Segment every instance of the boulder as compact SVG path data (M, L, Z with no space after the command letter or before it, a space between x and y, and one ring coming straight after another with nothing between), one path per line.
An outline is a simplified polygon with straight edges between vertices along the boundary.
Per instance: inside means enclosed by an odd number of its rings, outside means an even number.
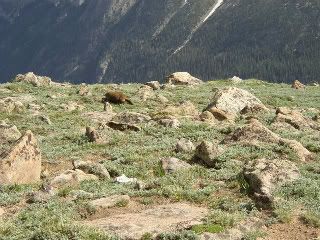
M191 226L202 223L202 219L208 214L208 210L205 208L189 205L185 203L172 203L174 204L160 205L139 212L131 213L125 213L109 216L105 218L82 222L83 224L103 230L110 234L115 234L122 239L141 239L147 233L151 233L151 239L154 239L158 234L166 232L172 232L185 229L189 229Z
M151 98L152 98L156 95L155 94L152 87L146 85L144 86L143 86L139 89L137 95L138 93L139 98L144 102Z
M247 106L240 111L240 114L245 115L249 114L252 115L256 115L261 113L265 113L269 110L263 105L256 104L258 105Z
M214 119L220 122L221 121L226 121L233 122L235 120L236 116L234 114L226 112L222 110L215 107L211 107L213 108L209 108L205 110L209 112L213 115Z
M88 86L86 85L82 85L78 91L78 94L81 96L91 96L92 94Z
M85 172L85 173L92 174L97 176L101 179L110 179L110 175L108 171L102 164L90 162L91 161L85 161L77 160L73 162L73 165L75 169L79 169Z
M111 111L100 112L96 111L97 112L88 112L81 114L85 117L95 123L103 124L107 124L113 118L115 114Z
M161 165L163 170L166 174L170 174L176 172L180 170L184 170L190 168L191 166L191 165L179 159L172 157L168 158L165 158L161 160Z
M28 184L37 182L40 180L41 168L41 155L36 139L31 131L27 131L10 149L9 151L5 151L0 154L0 184Z
M191 152L195 150L195 147L193 143L189 140L183 138L181 139L177 142L175 150L177 153L182 152L186 153Z
M107 123L107 126L115 130L122 131L141 131L141 128L138 126L134 124L120 123L122 122L120 122L111 121Z
M15 125L11 125L4 123L6 122L1 122L3 123L0 123L0 144L11 143L17 141L22 136L20 132ZM1 146L0 148L1 150Z
M207 141L202 141L197 147L195 151L194 160L194 161L198 163L203 164L209 167L214 167L216 163L216 158L224 152L222 151L224 151L222 147L218 145Z
M23 112L25 108L22 102L16 100L12 98L3 98L5 99L0 99L0 112L9 113L9 114L15 112L15 113L19 113Z
M116 115L112 118L112 121L121 123L130 124L139 124L143 123L148 122L151 120L151 117L147 115L139 113L133 112L122 112Z
M176 85L195 85L202 84L203 82L203 81L199 79L194 77L187 72L177 72L170 75L166 78L166 82L169 84Z
M52 83L51 79L49 77L39 76L36 75L32 72L28 72L30 73L22 74L18 74L13 80L13 82L24 82L30 84L31 84L36 87L46 86L50 86Z
M145 85L150 87L154 90L159 90L161 88L161 84L157 81L151 81L146 83L145 84Z
M300 161L305 161L313 156L301 143L294 140L290 140L288 139L282 138L278 135L270 130L257 120L252 118L246 125L237 129L233 132L227 136L225 138L222 142L226 144L231 143L250 145L260 145L261 142L265 144L272 143L282 145L288 145L292 150L298 156Z
M127 195L115 195L111 196L94 200L89 202L89 205L93 206L96 209L105 209L114 207L121 204L128 204L130 200L130 197Z
M50 185L55 188L60 187L69 186L73 186L78 184L83 181L88 180L98 180L98 177L92 174L87 174L84 172L78 169L74 170L67 170L61 174L57 176L50 181Z
M304 89L305 87L306 86L299 81L300 80L295 80L292 84L292 88L297 89Z
M253 191L256 198L264 202L268 203L272 202L273 198L272 194L275 189L286 183L296 180L301 176L298 169L294 163L286 160L274 159L275 160L259 159L258 160L250 162L246 165L243 172L244 176L250 187Z
M237 76L233 76L233 77L229 79L233 84L238 84L242 82L243 82L243 78L242 80L241 78Z
M89 142L100 143L98 144L104 143L102 136L92 127L86 127L86 131L85 136L88 138Z
M159 118L158 123L161 125L165 127L175 128L179 128L181 124L179 120L173 117L170 118L166 118L160 119Z
M215 120L215 118L212 113L208 111L205 111L201 113L200 116L199 115L201 121L208 122L214 122Z
M217 89L214 94L212 104L211 102L205 110L205 111L213 108L214 107L225 112L233 114L238 114L246 107L251 107L257 105L262 106L266 108L259 99L247 91L239 88L232 87L230 88Z

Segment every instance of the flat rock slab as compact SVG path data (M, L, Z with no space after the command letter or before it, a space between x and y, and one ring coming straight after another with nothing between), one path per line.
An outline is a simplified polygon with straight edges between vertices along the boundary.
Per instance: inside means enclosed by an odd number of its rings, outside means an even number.
M139 239L146 233L152 234L154 236L164 232L171 232L176 230L185 229L197 224L200 224L202 219L208 214L208 209L194 206L183 203L173 203L175 204L161 205L145 210L139 213L133 213L121 214L91 221L83 222L92 227L99 228L109 233L115 234L124 239Z

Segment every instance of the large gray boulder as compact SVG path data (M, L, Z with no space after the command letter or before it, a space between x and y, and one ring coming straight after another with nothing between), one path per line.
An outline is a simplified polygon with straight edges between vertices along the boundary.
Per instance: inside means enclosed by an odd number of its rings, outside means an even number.
M166 78L166 82L173 85L195 85L202 84L203 82L203 81L199 79L194 77L190 74L187 72L176 72L170 75Z
M228 113L237 114L239 114L244 108L248 107L252 107L258 105L266 109L266 108L259 99L249 92L245 90L234 87L230 87L228 88L218 89L215 93L213 97L213 100L205 110L208 110L214 107Z

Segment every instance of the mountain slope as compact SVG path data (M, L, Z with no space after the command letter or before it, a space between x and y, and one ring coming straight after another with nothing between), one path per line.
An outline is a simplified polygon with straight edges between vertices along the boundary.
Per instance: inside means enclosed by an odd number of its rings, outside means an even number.
M316 0L256 0L204 0L200 1L192 0L118 0L39 0L17 1L0 0L0 81L6 81L19 72L35 71L40 74L49 75L56 79L77 82L143 82L153 79L161 79L165 75L173 71L189 71L204 79L227 77L231 75L239 75L243 77L255 77L275 81L289 81L298 78L306 82L316 80L320 73L317 62L320 56L320 17L320 3Z

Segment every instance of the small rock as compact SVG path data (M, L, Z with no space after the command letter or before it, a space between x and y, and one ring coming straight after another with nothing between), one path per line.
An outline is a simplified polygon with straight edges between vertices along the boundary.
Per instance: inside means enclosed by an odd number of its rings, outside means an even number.
M90 142L99 143L103 143L103 140L100 134L98 134L98 132L92 127L86 127L86 131L85 135L89 140Z
M193 143L189 140L183 138L181 139L177 142L175 151L179 153L180 152L184 152L186 153L191 152L195 150L195 147Z
M82 199L89 199L93 198L94 194L93 196L93 193L91 193L81 190L73 190L69 192L69 196L75 200Z
M80 105L75 102L69 102L66 104L61 104L61 108L68 112L69 112L73 111L78 110L80 111L84 109L84 106Z
M199 115L201 121L208 122L213 122L215 119L212 113L208 111L205 111L201 113L200 116Z
M144 84L150 87L154 90L159 90L161 86L159 82L157 81L151 81Z
M151 98L153 98L155 94L153 88L149 86L145 86L147 85L143 86L138 90L138 93L137 93L141 100L144 102Z
M161 160L161 164L162 168L166 174L170 174L180 170L184 170L190 168L191 166L191 165L179 159L171 157L172 158L166 158Z
M125 204L126 205L129 203L130 199L131 198L127 195L113 195L113 196L97 199L90 202L89 204L97 209L104 209L111 208L116 206L121 205L121 206Z
M40 120L44 122L49 125L53 124L52 123L49 117L44 115L40 115L42 116L39 116Z
M157 95L157 99L160 103L164 104L169 102L169 100L167 98L160 94Z
M79 169L89 174L93 174L97 176L101 179L110 179L110 175L108 171L102 164L89 162L90 161L84 161L78 160L73 162L73 165L75 169Z
M233 84L238 84L243 82L243 78L242 80L241 78L237 76L232 76L234 77L230 78L230 82L231 80Z
M32 192L27 195L27 197L26 202L30 204L39 203L45 203L49 201L49 200L53 195L49 193L41 191L36 191L38 192Z
M183 101L176 105L170 105L161 110L161 113L165 115L175 116L192 117L197 117L199 116L199 112L195 105L190 101Z
M88 180L98 180L98 177L92 174L87 174L82 171L78 169L74 170L68 170L52 179L50 183L50 185L54 187L71 186L76 185L83 181Z
M104 111L108 113L113 114L113 109L112 105L108 102L104 102Z
M194 77L187 72L177 72L170 75L166 78L166 82L173 85L195 85L202 84L203 82L203 81L199 79Z
M115 178L115 180L117 183L121 183L125 184L130 183L136 183L137 181L137 179L135 178L129 178L124 175L122 175L120 176Z
M216 144L210 142L204 141L199 145L197 146L195 154L193 159L194 159L195 162L199 162L209 167L214 167L216 162L216 158L224 152L222 151L224 151L222 147Z
M295 80L292 85L292 88L297 89L304 89L305 87L306 86L299 81L300 80Z
M11 113L16 112L14 113L19 113L23 112L25 108L22 102L15 100L12 98L3 98L5 99L0 99L0 112Z
M0 208L0 218L5 214L5 210L2 208Z
M90 91L89 87L85 85L81 86L80 87L80 88L78 92L79 95L82 96L91 96L92 94Z
M122 123L118 122L111 121L107 123L107 126L115 130L124 131L128 131L126 130L133 131L137 131L135 132L141 131L141 128L139 126L132 124L130 124Z
M181 124L179 120L175 118L164 118L166 119L161 119L157 122L161 125L165 127L178 128L179 128Z
M2 123L0 123L0 144L2 144L10 142L14 142L16 141L22 136L20 132L15 125L9 125L4 122Z
M139 113L133 112L123 112L116 115L112 118L112 121L127 124L133 124L131 125L145 123L150 121L151 119L151 117L147 115Z
M228 121L233 122L235 119L235 115L234 115L230 113L228 113L215 107L211 107L213 108L206 109L206 111L209 111L217 121Z

